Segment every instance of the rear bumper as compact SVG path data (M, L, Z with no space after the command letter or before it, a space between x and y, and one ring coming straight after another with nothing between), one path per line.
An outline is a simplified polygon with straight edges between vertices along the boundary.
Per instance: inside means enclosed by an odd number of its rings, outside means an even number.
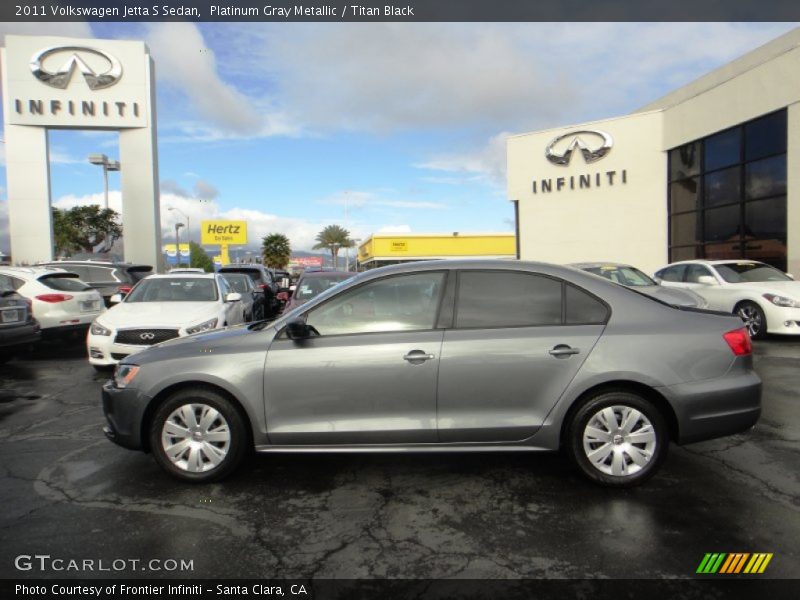
M749 370L734 374L729 374L725 377L658 388L675 410L678 424L678 445L716 438L739 433L753 427L760 418L762 382L753 370Z
M102 387L102 400L103 410L106 420L106 425L103 429L104 433L109 440L125 448L136 450L144 450L141 437L142 421L149 398L142 396L134 389L121 389L114 387L113 382L109 381Z
M0 330L0 348L5 349L9 349L36 343L40 340L41 336L40 328L38 323L29 323L20 326L6 327Z

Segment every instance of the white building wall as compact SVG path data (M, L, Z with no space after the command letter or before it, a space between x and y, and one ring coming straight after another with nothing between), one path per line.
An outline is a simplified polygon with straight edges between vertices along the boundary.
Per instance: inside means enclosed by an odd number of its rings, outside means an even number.
M631 263L650 273L667 262L667 161L662 149L662 113L657 111L511 137L508 141L508 193L510 199L519 201L520 259L562 263L599 260ZM605 131L613 137L613 146L608 155L588 165L579 151L573 152L569 166L554 165L545 157L545 148L555 136L582 129ZM577 182L581 174L591 174L591 188L581 189ZM552 180L553 192L542 191L541 179ZM556 190L557 178L566 178L561 191ZM613 186L608 183L607 172L615 172ZM597 173L602 177L600 186L595 185ZM538 186L535 194L532 184L535 179ZM626 182L621 182L624 170Z

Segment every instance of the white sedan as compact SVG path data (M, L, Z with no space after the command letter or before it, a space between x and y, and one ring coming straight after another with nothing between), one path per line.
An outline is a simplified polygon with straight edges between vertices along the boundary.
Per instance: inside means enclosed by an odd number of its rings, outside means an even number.
M21 295L31 301L33 315L39 321L43 337L56 337L77 332L83 334L98 315L106 309L101 294L80 280L78 275L60 268L46 267L0 267L0 273L9 279L13 288Z
M709 309L738 314L746 324L752 338L757 339L765 337L767 333L800 335L800 282L795 282L791 276L765 263L749 260L690 260L671 264L656 271L655 275L663 286L689 289L706 299Z
M125 357L158 343L171 339L242 323L244 319L240 294L233 292L223 277L214 274L187 273L182 274L152 275L140 281L124 299L119 295L112 297L113 306L92 324L87 339L89 361L98 371L111 367Z

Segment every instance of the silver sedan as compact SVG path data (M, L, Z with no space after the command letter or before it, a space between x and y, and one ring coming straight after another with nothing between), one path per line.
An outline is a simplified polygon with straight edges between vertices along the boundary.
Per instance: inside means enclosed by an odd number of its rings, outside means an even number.
M665 459L670 441L681 444L737 433L754 426L760 415L761 382L753 370L750 339L738 317L668 305L599 277L569 267L512 261L431 261L388 267L363 273L275 320L169 341L125 359L102 391L107 437L124 447L149 451L167 472L185 481L202 482L223 478L238 466L249 449L261 452L386 452L565 451L584 475L600 484L621 487L641 483L654 474Z

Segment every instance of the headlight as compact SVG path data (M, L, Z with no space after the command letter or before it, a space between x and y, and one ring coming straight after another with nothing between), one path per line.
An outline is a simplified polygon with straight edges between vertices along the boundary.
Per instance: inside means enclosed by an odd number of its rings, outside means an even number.
M800 308L800 302L791 299L786 297L772 294L764 294L763 297L775 305L781 307Z
M110 336L113 332L96 321L91 324L90 331L92 335L106 336Z
M140 368L141 367L127 364L120 364L115 368L114 377L114 383L117 388L126 388L130 382L134 379Z
M217 325L218 320L219 319L215 318L194 326L186 329L187 334L190 335L214 329Z

